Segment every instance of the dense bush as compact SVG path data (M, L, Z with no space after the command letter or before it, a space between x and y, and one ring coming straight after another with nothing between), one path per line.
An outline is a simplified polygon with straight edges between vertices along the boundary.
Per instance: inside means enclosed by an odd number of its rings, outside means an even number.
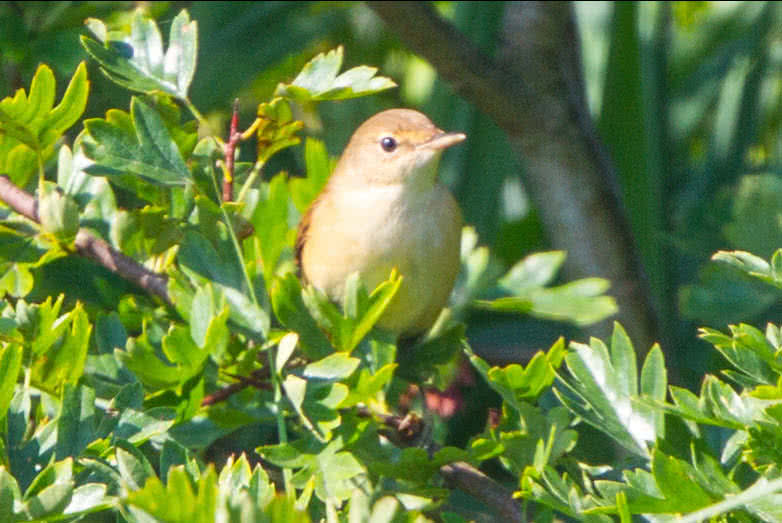
M190 100L198 46L198 27L184 10L172 20L166 48L156 22L137 12L124 32L91 18L82 45L107 78L134 93L128 108L110 108L102 118L82 118L91 93L85 64L78 65L59 99L53 71L39 65L27 87L0 101L0 212L0 292L0 521L411 521L571 517L575 519L631 521L635 514L654 521L782 520L779 463L782 334L779 326L732 325L728 333L705 327L699 333L723 358L722 375L706 375L697 394L668 383L668 365L658 345L648 350L639 371L636 348L618 322L606 342L593 337L588 344L558 340L525 364L490 365L470 347L461 320L472 310L514 313L586 327L617 312L605 279L589 278L558 284L556 278L565 256L556 251L531 254L505 271L470 227L463 232L461 276L449 307L426 336L404 348L373 326L400 284L395 274L374 290L350 278L343 310L298 281L291 258L297 220L324 185L335 163L321 140L305 138L303 175L267 174L276 154L300 145L302 121L320 103L372 95L395 85L365 65L342 71L342 47L316 55L290 83L280 82L245 130L234 124L224 140ZM485 427L458 445L437 413L443 391L459 378L465 359L502 404L486 413ZM767 261L742 251L718 252L713 266L728 268L776 300L782 286L782 249ZM253 148L251 161L233 161L236 148ZM740 219L728 234L743 238ZM70 147L63 136L78 132ZM612 444L616 452L595 452Z

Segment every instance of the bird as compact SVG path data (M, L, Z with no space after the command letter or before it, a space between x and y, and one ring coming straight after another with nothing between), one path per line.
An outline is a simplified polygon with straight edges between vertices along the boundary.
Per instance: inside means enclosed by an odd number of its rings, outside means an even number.
M466 140L465 133L441 131L426 115L414 110L398 108L383 111L369 118L354 132L325 187L304 214L297 231L295 257L304 282L312 285L335 302L341 303L344 298L346 278L357 271L363 283L370 290L387 279L394 268L402 277L401 287L375 325L401 338L413 338L425 332L432 326L447 303L459 271L462 216L457 202L449 191L437 178L439 161L443 150Z

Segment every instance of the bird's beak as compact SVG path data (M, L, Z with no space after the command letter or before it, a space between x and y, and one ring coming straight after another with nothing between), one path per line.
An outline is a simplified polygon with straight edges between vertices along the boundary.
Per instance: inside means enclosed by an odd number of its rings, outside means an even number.
M467 136L463 133L457 132L448 133L440 131L427 141L418 146L438 150L442 150L459 143L465 140Z

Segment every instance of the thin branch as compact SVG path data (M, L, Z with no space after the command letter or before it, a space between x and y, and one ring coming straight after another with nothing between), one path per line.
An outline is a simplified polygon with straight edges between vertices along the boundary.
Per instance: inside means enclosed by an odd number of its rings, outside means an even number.
M454 462L440 467L440 473L452 487L456 487L481 501L496 512L501 521L517 523L524 520L521 509L512 497L512 492L502 486L479 470L464 462Z
M523 521L522 511L513 498L512 492L468 463L459 461L442 466L439 470L442 477L449 483L452 488L458 488L484 503L498 515L498 521L517 523ZM392 429L394 433L384 433L387 437L397 445L409 445L419 439L424 429L423 423L418 417L409 415L405 416L392 415L372 412L367 407L358 406L358 412L360 416L377 418L385 425Z
M158 297L168 305L172 304L167 288L167 276L162 274L151 271L136 261L113 248L108 243L81 228L76 235L74 245L77 253L82 256L91 259L121 277L137 285L150 294ZM38 203L34 197L14 184L7 176L0 175L0 199L10 206L16 212L39 224Z
M529 122L520 118L530 109L520 110L519 104L524 104L526 99L521 93L526 89L521 80L502 68L465 37L458 29L438 15L430 4L422 2L379 1L368 4L403 41L411 50L426 58L460 95L467 99L505 130L515 134L523 131Z

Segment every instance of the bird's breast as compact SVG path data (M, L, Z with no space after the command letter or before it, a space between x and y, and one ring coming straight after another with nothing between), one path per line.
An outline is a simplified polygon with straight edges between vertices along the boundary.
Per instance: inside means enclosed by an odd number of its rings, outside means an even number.
M358 271L369 291L387 278L395 267L404 278L402 287L380 325L398 332L406 332L433 308L441 309L450 293L458 268L461 219L458 207L449 192L439 185L411 194L405 185L388 185L336 191L325 196L314 209L303 254L303 266L307 279L333 299L342 300L345 278Z

